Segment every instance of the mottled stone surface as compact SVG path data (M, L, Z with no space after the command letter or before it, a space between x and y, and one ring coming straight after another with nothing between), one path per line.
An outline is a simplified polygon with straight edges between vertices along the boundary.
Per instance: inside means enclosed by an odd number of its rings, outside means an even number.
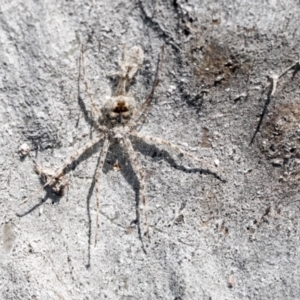
M300 73L293 75L293 70L281 78L253 144L249 145L266 102L269 86L267 75L280 72L298 59L300 42L299 25L299 2L290 0L261 2L237 1L70 1L2 0L0 10L0 299L163 299L178 300L300 299L299 232L298 160L299 146L298 116L289 109L300 105ZM42 187L38 175L33 171L34 161L47 168L58 168L67 156L96 136L90 122L90 105L82 83L78 84L80 43L85 43L85 60L90 87L100 108L106 100L114 84L108 75L115 71L124 45L140 45L145 51L144 62L130 90L140 104L151 90L161 45L165 45L165 60L160 84L156 91L153 109L140 131L177 144L225 172L226 184L211 174L202 174L197 163L166 148L151 146L136 139L134 146L146 173L146 191L151 241L141 237L135 224L138 181L126 154L119 145L111 145L100 182L101 210L97 246L93 245L96 210L93 180L101 143L83 155L67 172L68 190L61 199L42 190L23 206L17 207L24 199ZM18 150L24 142L32 149L26 157L20 157ZM270 121L280 126L280 137L276 136ZM284 173L291 163L293 167L292 177ZM275 144L276 155L272 156L271 143Z

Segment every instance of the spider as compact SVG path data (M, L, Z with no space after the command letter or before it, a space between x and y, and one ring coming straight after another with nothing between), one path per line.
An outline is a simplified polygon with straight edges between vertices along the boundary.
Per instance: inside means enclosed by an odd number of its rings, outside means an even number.
M155 90L160 81L160 72L163 64L164 48L162 46L160 57L157 64L156 76L151 90L145 101L137 108L134 96L128 92L128 88L132 80L143 63L144 53L140 46L135 46L130 49L125 47L122 58L119 62L119 70L113 74L116 78L117 84L114 92L105 104L99 109L90 90L86 75L84 59L84 48L82 44L80 58L81 62L84 86L91 105L91 114L95 127L99 131L98 135L68 157L62 165L55 171L44 169L35 163L35 171L41 178L44 183L41 190L47 187L51 188L53 192L62 197L67 183L65 177L65 170L84 153L102 140L104 141L95 175L95 187L97 211L96 224L95 245L97 241L97 234L100 205L99 188L99 182L104 164L109 148L113 141L120 143L127 151L132 166L137 175L139 182L139 199L137 205L142 204L143 212L144 225L146 229L146 236L150 239L149 227L146 208L145 185L145 173L133 147L130 138L133 137L151 144L166 146L181 154L189 157L201 163L201 170L205 173L212 174L219 179L221 179L214 167L204 162L190 153L167 141L138 132L137 130L144 122L150 110ZM137 208L137 222L140 222L139 210ZM28 198L19 205L26 203Z

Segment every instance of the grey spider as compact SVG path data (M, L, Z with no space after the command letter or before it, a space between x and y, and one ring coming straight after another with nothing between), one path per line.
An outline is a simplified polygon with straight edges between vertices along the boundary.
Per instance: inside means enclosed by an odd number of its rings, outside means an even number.
M189 157L201 163L201 170L207 173L213 174L220 179L215 168L190 153L171 143L162 139L144 134L137 131L138 127L143 124L150 110L155 90L159 83L160 79L160 72L162 67L164 51L164 47L162 47L160 58L158 61L156 76L151 91L145 101L137 109L135 99L133 95L129 94L127 90L132 80L143 63L144 54L141 47L135 46L130 49L125 48L122 59L119 62L119 70L114 74L117 79L117 85L115 91L100 110L96 104L93 95L90 90L86 76L84 58L84 50L82 45L81 50L81 64L85 89L91 104L91 115L99 134L67 158L61 167L55 171L51 171L44 169L36 164L35 169L44 182L42 189L49 187L58 195L62 195L67 184L65 177L65 170L84 153L102 140L104 140L102 149L100 153L99 162L95 175L95 186L97 211L96 230L98 227L98 219L100 207L99 190L99 182L103 167L109 148L113 141L116 141L126 148L131 164L139 179L139 203L143 205L144 224L146 228L146 234L149 239L150 235L146 209L145 184L145 175L141 164L136 154L129 137L133 137L145 141L150 144L166 146L181 154ZM20 205L24 204L30 198L26 198ZM95 243L97 242L97 229L95 236ZM136 221L140 221L139 214ZM139 213L137 208L137 215Z

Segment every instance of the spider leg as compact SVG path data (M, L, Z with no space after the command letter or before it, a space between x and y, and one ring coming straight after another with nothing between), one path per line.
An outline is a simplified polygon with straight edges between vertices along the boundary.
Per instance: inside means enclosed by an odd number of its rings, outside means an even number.
M146 234L149 240L150 240L149 226L148 222L146 205L145 188L145 175L141 164L138 159L131 142L128 138L124 138L124 142L128 152L129 157L133 167L139 178L139 185L140 185L139 189L140 189L139 193L139 197L141 200L143 206L144 220L144 224L146 228ZM137 216L139 220L139 207L137 207Z
M23 205L29 201L30 200L37 196L37 195L43 191L46 186L47 188L47 184L44 185L40 188L34 191L30 196L31 197L28 197L17 206L19 206Z
M108 138L104 141L103 147L100 153L99 159L99 163L96 170L95 177L96 198L96 206L97 210L96 221L95 240L94 244L96 247L97 241L97 234L99 222L100 203L100 199L99 195L100 193L99 188L99 184L98 184L102 171L103 167L107 154L110 144L110 142Z
M102 118L102 113L101 111L96 104L94 99L93 95L90 90L86 74L86 71L84 57L84 47L82 43L81 48L81 54L80 56L82 68L83 77L84 87L85 85L85 90L90 100L91 106L91 111L93 119L96 123L98 126L98 119L101 118ZM101 129L101 126L100 127Z
M64 170L71 164L76 160L86 151L90 148L92 147L103 139L104 135L103 133L100 133L93 139L87 143L81 148L76 151L71 155L70 155L61 167L57 169L53 178L58 178L64 175Z
M81 148L76 151L70 156L67 159L61 167L57 169L53 176L49 176L49 178L43 186L32 194L31 196L27 198L22 202L18 205L20 206L24 204L30 200L34 197L45 188L48 186L50 187L56 184L57 179L58 179L64 175L64 172L67 167L68 166L74 161L80 157L84 152L99 142L104 137L103 133L97 135L94 139L90 141ZM36 164L35 168L43 169L41 167Z
M201 169L206 172L215 175L219 180L224 181L218 174L219 172L223 173L221 169L217 169L212 165L184 150L178 146L174 144L160 138L154 137L141 133L134 131L133 131L129 134L131 135L138 138L150 143L151 144L155 144L167 146L172 149L183 155L191 158L196 161L201 163Z
M151 105L156 88L158 85L160 81L160 73L162 68L164 56L164 46L162 46L161 51L160 58L158 61L155 79L150 93L144 102L137 111L133 114L132 119L133 120L134 120L129 126L134 129L141 125L145 120L152 107L151 106Z

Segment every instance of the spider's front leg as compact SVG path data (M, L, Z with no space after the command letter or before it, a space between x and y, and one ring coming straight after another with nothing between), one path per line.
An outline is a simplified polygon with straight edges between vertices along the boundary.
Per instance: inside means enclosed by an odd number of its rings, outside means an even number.
M95 175L96 198L96 206L97 210L96 221L95 240L94 244L96 247L97 241L97 235L99 223L100 202L100 198L99 181L102 171L104 164L108 151L110 144L110 142L108 138L106 138L104 142L103 147L100 153L98 164Z
M63 165L54 172L47 170L36 164L35 165L35 171L40 175L42 180L45 182L42 188L36 191L29 197L19 204L19 206L24 204L34 197L45 188L49 187L57 194L62 194L64 188L67 184L64 178L64 173L66 168L81 156L87 150L92 147L103 139L104 135L103 133L97 135L94 139L90 141L81 148L76 151L71 155L66 160Z
M124 138L124 143L127 149L128 154L132 165L134 170L137 174L139 178L139 198L141 201L143 206L144 218L144 224L146 228L146 235L150 241L150 236L148 220L147 213L146 205L145 188L145 175L141 164L138 159L130 140L128 138ZM137 212L136 210L138 221L137 219L138 223L140 220L139 205L137 205Z

